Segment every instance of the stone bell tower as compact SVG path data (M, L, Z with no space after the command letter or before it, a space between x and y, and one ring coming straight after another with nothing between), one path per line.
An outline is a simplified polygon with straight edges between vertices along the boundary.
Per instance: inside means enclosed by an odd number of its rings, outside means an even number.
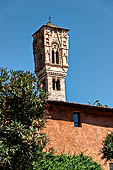
M57 26L51 23L51 21L50 21L45 25L44 25L37 31L33 34L33 50L35 66L35 73L37 74L38 78L42 83L44 87L48 92L49 93L48 98L48 100L52 100L65 101L65 78L67 74L68 66L68 48L69 50L68 43L68 33L69 29L65 29Z

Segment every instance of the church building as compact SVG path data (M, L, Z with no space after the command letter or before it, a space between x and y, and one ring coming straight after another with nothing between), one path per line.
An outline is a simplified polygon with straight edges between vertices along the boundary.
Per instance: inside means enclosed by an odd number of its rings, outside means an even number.
M62 28L53 24L49 21L48 23L44 25L33 34L33 49L35 68L35 72L38 77L38 79L42 82L43 86L49 93L48 98L48 105L47 109L51 117L47 121L45 131L50 140L48 147L53 147L56 153L56 154L63 153L69 153L73 154L75 153L79 154L82 152L86 155L91 156L95 162L96 161L101 164L104 170L113 170L113 161L107 162L102 158L100 151L103 145L103 141L108 133L113 132L113 108L88 105L68 102L66 101L65 82L65 77L66 77L69 65L68 64L69 37L68 35L69 29Z

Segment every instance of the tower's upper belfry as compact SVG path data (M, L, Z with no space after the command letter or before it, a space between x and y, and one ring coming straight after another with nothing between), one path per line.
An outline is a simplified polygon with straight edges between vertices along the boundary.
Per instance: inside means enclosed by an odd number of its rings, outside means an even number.
M50 22L49 22L45 25L44 25L37 31L33 34L33 50L35 66L35 73L37 74L38 78L43 84L43 85L49 93L48 100L58 100L65 101L65 78L67 73L68 67L68 48L69 50L68 43L68 33L69 29L65 29L57 26L53 24Z

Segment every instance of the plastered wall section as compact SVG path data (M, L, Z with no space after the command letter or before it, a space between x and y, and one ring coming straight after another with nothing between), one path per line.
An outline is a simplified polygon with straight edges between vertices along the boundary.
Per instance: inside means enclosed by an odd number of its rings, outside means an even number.
M102 158L101 160L102 155L101 155L100 151L102 147L103 140L105 139L106 135L112 131L113 131L113 113L109 112L99 111L95 109L88 109L70 106L56 105L53 104L48 107L48 111L51 116L51 119L48 119L46 125L45 131L47 135L50 139L49 145L46 148L53 147L56 153L56 154L63 153L69 153L73 154L76 153L78 154L82 152L86 155L90 156L92 157L94 161L96 161L101 164L104 170L108 170L108 163L106 163ZM75 112L76 111L80 111L80 117L81 127L74 127L73 116L73 112Z

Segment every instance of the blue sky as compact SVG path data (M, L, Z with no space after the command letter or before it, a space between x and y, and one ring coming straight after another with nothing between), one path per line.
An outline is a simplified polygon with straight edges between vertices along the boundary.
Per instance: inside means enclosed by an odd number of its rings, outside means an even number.
M62 27L70 29L69 35L70 39L69 46L70 46L69 53L69 67L68 74L66 80L66 89L67 101L87 104L89 98L93 102L98 98L102 104L108 104L108 106L113 107L113 0L56 0L58 1L49 0L0 0L0 66L7 67L8 69L21 70L34 70L34 64L32 48L32 34L44 24L48 23L48 16L52 16L52 23Z

